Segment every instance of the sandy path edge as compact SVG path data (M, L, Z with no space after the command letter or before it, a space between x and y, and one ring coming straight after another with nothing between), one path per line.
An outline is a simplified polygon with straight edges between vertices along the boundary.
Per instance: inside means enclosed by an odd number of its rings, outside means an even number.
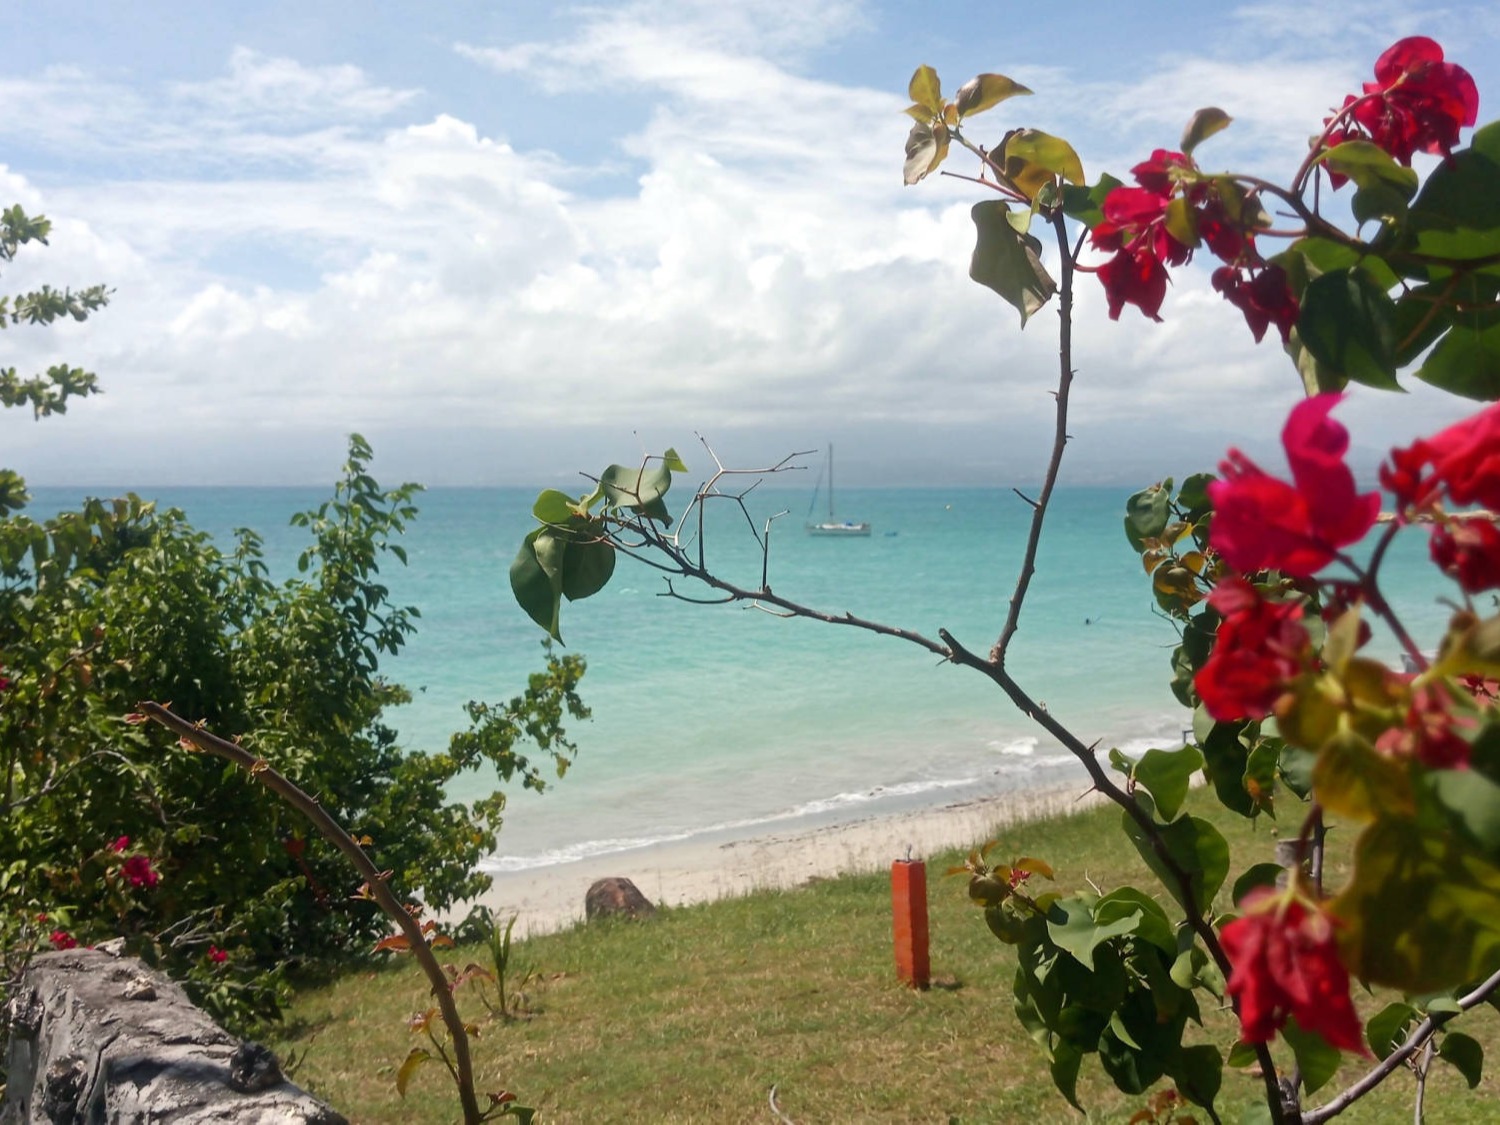
M1103 798L1074 786L1010 792L1003 795L785 833L750 836L715 834L518 872L494 874L494 886L486 894L449 912L449 918L462 918L474 904L517 915L516 936L553 932L582 920L584 894L595 879L625 875L656 904L681 905L739 895L758 888L787 888L812 878L881 869L900 857L927 858L943 850L980 844L997 828L1071 812Z

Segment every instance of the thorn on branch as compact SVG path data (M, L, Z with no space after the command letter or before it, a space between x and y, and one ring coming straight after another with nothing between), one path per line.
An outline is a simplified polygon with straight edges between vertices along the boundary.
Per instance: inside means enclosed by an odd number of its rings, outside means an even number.
M1029 497L1023 493L1017 488L1011 488L1014 493L1034 510L1039 506L1037 501Z

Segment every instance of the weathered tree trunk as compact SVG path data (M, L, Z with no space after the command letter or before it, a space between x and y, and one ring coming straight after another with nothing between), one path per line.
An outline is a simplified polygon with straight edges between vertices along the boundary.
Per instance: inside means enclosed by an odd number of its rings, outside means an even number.
M266 1125L345 1125L344 1117L284 1079L272 1053L257 1044L236 1040L194 1006L179 986L136 960L101 950L78 949L37 955L28 967L4 1012L8 1081L0 1113L0 1125L133 1125L166 1121L186 1125L227 1122Z

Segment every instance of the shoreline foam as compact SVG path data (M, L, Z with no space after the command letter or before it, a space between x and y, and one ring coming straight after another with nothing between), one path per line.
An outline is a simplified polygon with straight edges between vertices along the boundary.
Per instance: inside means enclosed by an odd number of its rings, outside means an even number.
M493 872L494 886L482 896L450 912L461 918L473 904L516 915L516 936L551 933L583 920L584 893L595 880L610 876L626 876L656 905L678 906L741 895L754 890L790 888L814 878L880 870L897 858L928 858L945 850L979 845L997 828L1064 814L1103 800L1083 784L1013 791L1001 795L832 824L803 831L750 835L727 832L589 857L571 862L509 872Z

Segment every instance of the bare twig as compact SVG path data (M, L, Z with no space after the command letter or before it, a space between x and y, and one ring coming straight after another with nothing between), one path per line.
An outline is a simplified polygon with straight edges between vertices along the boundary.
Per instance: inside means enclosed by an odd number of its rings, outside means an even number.
M203 751L224 759L244 770L252 780L260 782L307 818L346 857L366 883L372 897L401 930L410 949L430 981L434 995L453 1044L452 1070L457 1084L466 1124L483 1121L475 1094L467 1034L445 976L417 922L388 887L386 874L381 872L351 835L312 797L272 767L265 760L179 716L158 703L147 701L139 705L140 711ZM438 1045L444 1062L449 1061Z
M1404 1043L1362 1077L1324 1105L1306 1111L1302 1118L1304 1125L1317 1125L1336 1116L1377 1086L1432 1040L1437 1031L1453 1018L1485 1001L1500 988L1500 973L1498 971L1469 993L1455 1001L1460 1012L1445 1011L1429 1013L1408 1036Z

